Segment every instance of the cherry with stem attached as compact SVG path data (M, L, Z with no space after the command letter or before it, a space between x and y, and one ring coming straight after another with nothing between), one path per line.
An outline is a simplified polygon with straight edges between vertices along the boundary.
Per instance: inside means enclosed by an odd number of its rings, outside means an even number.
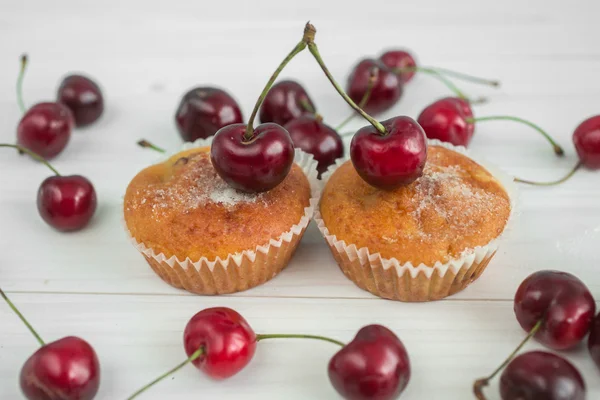
M20 387L26 398L30 400L49 400L53 399L76 400L93 400L98 390L100 382L100 367L97 355L92 347L81 338L70 336L50 343L46 343L2 290L0 288L0 295L20 319L36 339L41 347L26 361L20 372Z

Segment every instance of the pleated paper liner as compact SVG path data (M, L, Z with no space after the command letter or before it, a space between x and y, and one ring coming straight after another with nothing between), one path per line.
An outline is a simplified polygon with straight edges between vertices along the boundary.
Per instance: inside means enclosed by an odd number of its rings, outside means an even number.
M465 250L459 258L455 258L445 263L437 262L431 266L422 264L415 266L410 262L402 263L396 258L387 259L365 247L359 249L353 244L345 242L330 234L322 218L319 206L315 211L315 220L342 272L359 287L375 295L383 298L408 302L421 302L441 299L461 291L478 278L484 271L495 254L499 245L513 227L517 212L517 203L518 193L513 179L494 166L471 155L465 148L436 140L428 140L429 146L440 146L467 156L489 171L504 188L509 196L511 209L508 221L502 234L486 245ZM322 177L324 185L335 170L348 159L343 159L336 162Z
M316 210L322 186L317 177L317 163L311 155L296 148L294 161L303 171L309 182L311 189L311 196L309 206L304 209L304 214L297 224L291 226L289 230L266 243L253 249L249 249L221 258L210 260L205 257L198 260L180 260L174 256L168 258L162 253L158 253L131 235L123 218L123 223L132 243L143 256L157 275L170 285L201 295L210 295L223 294L243 291L259 285L271 279L287 266ZM159 163L182 151L194 148L210 146L212 138L198 140L192 143L187 143L178 151L162 157Z

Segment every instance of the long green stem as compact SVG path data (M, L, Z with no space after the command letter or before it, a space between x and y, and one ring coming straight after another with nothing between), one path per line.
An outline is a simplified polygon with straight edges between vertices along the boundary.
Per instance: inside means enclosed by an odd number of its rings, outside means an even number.
M475 83L480 84L496 87L500 87L500 82L497 80L493 80L485 78L479 77L448 69L444 68L434 67L418 67L413 67L397 68L393 70L397 73L410 72L416 72L433 73L450 76L458 79Z
M323 341L331 343L336 344L342 347L346 345L344 343L334 339L322 336L315 335L301 334L256 334L256 342L267 339L295 339L293 338L302 339L310 339Z
M490 380L491 380L501 371L505 368L514 357L522 348L527 342L530 339L537 333L543 322L543 318L536 323L527 335L516 348L492 374L485 378L478 379L474 384L473 389L474 393L478 400L486 400L485 396L483 393L483 388L488 385Z
M524 124L534 129L544 136L552 146L554 151L557 156L564 156L564 151L560 145L545 131L537 125L529 121L525 120L521 118L510 116L488 116L486 117L480 117L467 119L467 122L471 123L488 121L497 120L501 120L512 121Z
M148 140L142 139L137 142L138 145L143 148L149 148L161 153L165 153L166 151L165 149L161 148L150 142Z
M516 178L513 180L516 182L532 185L539 186L552 186L560 184L568 180L579 170L583 163L579 162L572 168L570 172L560 179L555 181L543 182L538 182Z
M25 73L28 59L26 54L21 55L21 64L16 86L17 101L21 111L25 114L26 108L23 100L22 91L22 86Z
M5 294L1 288L0 290L0 295L6 302L9 306L21 320L26 326L42 347L45 343L38 333L37 333L32 326L12 302Z
M34 152L24 147L18 145L8 144L4 144L0 143L0 147L7 147L16 149L23 153L25 153L29 155L33 158L47 166L55 175L60 176L60 173L46 160L41 156Z
M187 359L183 362L179 364L175 367L163 374L158 377L151 382L141 388L132 395L126 399L129 400L133 399L149 389L156 384L165 378L172 374L176 372L188 364L192 362L201 356L205 352L202 347L195 352Z
M377 67L373 67L370 72L367 88L362 98L358 105L361 109L365 107L371 95L378 78L379 69ZM339 132L343 127L358 115L355 111L345 119L345 120L334 129Z

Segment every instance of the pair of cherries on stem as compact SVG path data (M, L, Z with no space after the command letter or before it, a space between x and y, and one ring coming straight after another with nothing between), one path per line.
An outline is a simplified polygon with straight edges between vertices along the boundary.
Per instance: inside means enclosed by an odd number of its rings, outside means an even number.
M0 288L0 295L31 332L41 346L24 364L20 373L20 386L23 393L28 400L51 400L55 399L70 400L92 400L97 393L100 383L100 366L98 358L92 346L83 339L72 336L66 337L50 343L45 343L40 336Z
M514 301L514 308L517 319L521 327L529 333L517 348L497 370L488 377L475 381L474 392L478 399L485 400L483 389L504 367L500 380L500 392L503 400L531 400L535 399L562 400L583 400L585 396L585 384L580 374L574 366L565 359L557 355L542 351L535 351L524 353L512 359L528 340L533 337L546 346L554 350L569 350L581 343L590 330L596 309L595 301L589 290L582 281L568 273L547 270L534 273L524 280L517 290ZM590 335L590 348L593 354L600 355L600 331Z
M102 94L97 84L88 78L81 75L70 75L64 78L59 87L56 102L44 102L36 104L27 110L22 99L22 84L27 64L27 55L22 55L21 60L21 67L19 77L17 81L17 97L20 108L24 115L17 126L17 144L30 150L46 159L54 157L60 153L68 143L74 126L80 127L88 125L96 121L102 114L104 107Z
M345 398L351 400L366 400L370 399L389 400L397 398L408 384L410 377L410 364L408 354L400 339L390 330L380 325L371 325L363 327L351 342L347 344L322 336L295 334L256 334L245 319L237 311L224 307L217 307L203 310L194 315L188 323L184 332L184 346L188 359L142 388L127 399L132 400L168 376L190 363L213 379L221 380L231 377L243 369L253 358L258 342L267 339L311 339L329 342L343 347L331 359L328 368L329 378L335 389Z

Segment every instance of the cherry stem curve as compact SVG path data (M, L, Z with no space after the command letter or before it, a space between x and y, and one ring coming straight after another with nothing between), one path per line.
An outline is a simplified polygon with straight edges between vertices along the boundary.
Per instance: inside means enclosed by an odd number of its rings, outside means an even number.
M137 142L138 146L142 147L143 148L149 148L156 151L161 153L165 153L167 151L166 150L148 141L149 140L142 139Z
M38 333L35 330L32 326L23 315L6 295L0 287L0 295L6 302L9 306L21 320L40 344L40 346L44 346L45 343Z
M20 59L21 60L20 65L20 70L17 81L16 87L17 101L20 109L22 113L26 113L26 107L23 100L22 91L22 87L28 59L27 55L23 54Z
M28 154L29 155L33 158L42 163L46 166L57 176L61 176L61 174L45 159L41 156L34 152L24 147L18 145L10 144L0 143L0 147L5 147L17 149L19 152Z
M136 397L146 391L153 386L165 378L172 374L176 372L188 364L192 362L201 356L204 352L204 348L199 348L189 357L183 362L158 377L151 382L141 388L129 397L126 399L129 400L133 399Z
M488 386L490 380L491 380L501 371L507 366L514 357L522 348L538 331L541 327L543 320L539 320L532 328L527 335L509 356L504 361L492 374L485 378L478 379L474 384L473 389L475 395L478 400L487 400L483 392L484 387Z
M336 344L342 347L346 345L342 342L331 338L317 335L301 334L256 334L256 341L258 342L262 340L269 339L307 339L318 340Z
M564 151L562 148L547 132L537 125L527 120L520 118L512 116L485 116L487 117L468 118L466 121L470 123L498 120L512 121L524 124L534 129L544 136L547 140L552 146L555 154L560 157L565 155Z
M582 167L582 163L578 162L571 170L570 172L563 177L559 179L554 181L544 182L539 182L521 179L519 178L514 178L514 181L525 184L537 186L552 186L560 184L568 180Z
M436 67L420 67L417 66L413 67L394 68L395 73L420 72L434 74L446 75L462 80L494 87L498 87L501 85L500 81L479 77L464 73L444 68Z
M361 109L365 107L371 95L376 82L377 82L379 69L380 68L374 67L370 70L370 74L368 82L367 89L365 92L358 105ZM335 129L337 131L341 130L348 123L357 116L357 112L353 112L352 114L348 116L345 120L338 125Z

